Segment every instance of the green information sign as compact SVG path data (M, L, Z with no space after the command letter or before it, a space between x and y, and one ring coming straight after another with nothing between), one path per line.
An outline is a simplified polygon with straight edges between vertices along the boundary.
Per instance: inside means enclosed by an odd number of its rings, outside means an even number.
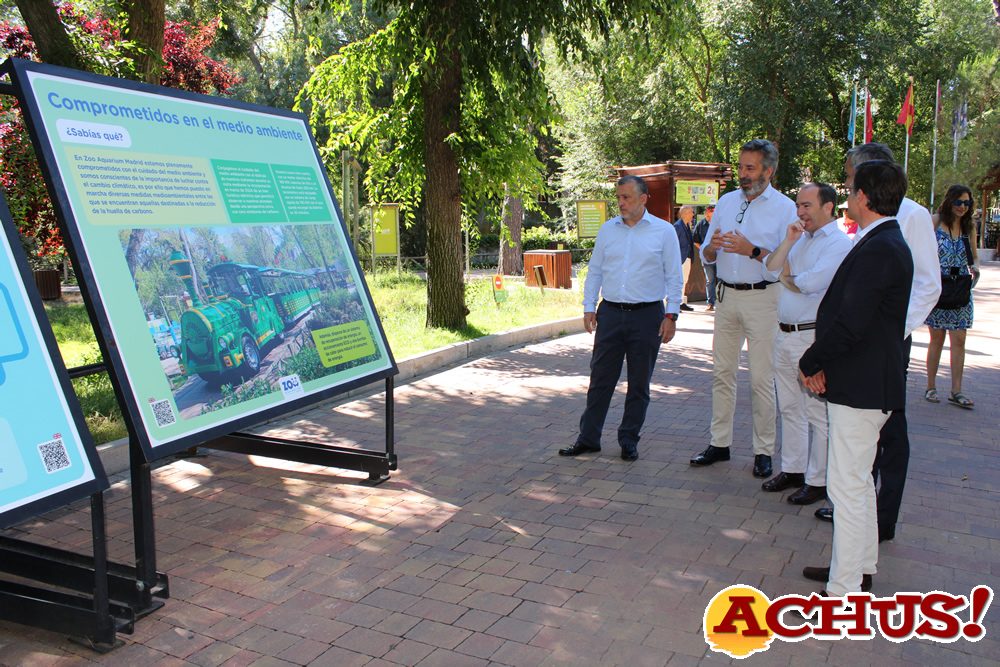
M718 202L719 186L717 182L713 181L677 181L675 185L675 203L705 206L714 205Z
M304 115L12 59L4 67L22 96L42 166L56 190L55 202L83 285L92 300L114 372L147 456L154 459L396 373L395 364Z
M375 256L397 256L399 252L398 234L399 222L399 204L383 204L373 211L372 220L372 234Z
M578 200L576 203L577 208L578 232L578 238L592 238L596 237L600 228L608 219L608 210L609 202L605 200Z

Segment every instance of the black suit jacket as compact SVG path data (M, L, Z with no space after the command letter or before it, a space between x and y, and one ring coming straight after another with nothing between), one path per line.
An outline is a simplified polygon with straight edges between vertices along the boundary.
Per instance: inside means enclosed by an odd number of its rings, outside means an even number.
M818 309L816 340L800 359L800 370L808 377L825 370L827 401L859 409L877 409L887 412L905 407L905 385L904 332L913 274L912 256L896 220L886 220L873 229L848 253L835 275Z

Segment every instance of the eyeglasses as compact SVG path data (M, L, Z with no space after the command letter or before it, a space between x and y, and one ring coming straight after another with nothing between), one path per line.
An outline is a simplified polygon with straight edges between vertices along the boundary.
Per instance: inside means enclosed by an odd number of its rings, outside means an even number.
M736 223L741 224L744 218L744 214L750 204L750 200L745 200L741 205L740 211L736 218Z
M972 202L971 200L956 200L954 203L955 206L967 207L971 206Z

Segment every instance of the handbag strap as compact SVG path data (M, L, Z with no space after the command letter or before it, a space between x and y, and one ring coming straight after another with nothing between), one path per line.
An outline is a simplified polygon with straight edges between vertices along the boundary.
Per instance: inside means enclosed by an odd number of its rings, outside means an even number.
M961 236L965 248L967 264L970 267L974 265L974 263L969 238L966 234Z

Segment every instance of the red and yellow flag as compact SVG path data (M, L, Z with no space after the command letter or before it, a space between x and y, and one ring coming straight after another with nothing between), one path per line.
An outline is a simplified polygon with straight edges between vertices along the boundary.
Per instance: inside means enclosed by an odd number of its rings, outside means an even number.
M911 82L901 110L896 122L898 124L904 124L908 135L912 135L912 131L915 118L915 108L912 101L913 89L913 84Z

